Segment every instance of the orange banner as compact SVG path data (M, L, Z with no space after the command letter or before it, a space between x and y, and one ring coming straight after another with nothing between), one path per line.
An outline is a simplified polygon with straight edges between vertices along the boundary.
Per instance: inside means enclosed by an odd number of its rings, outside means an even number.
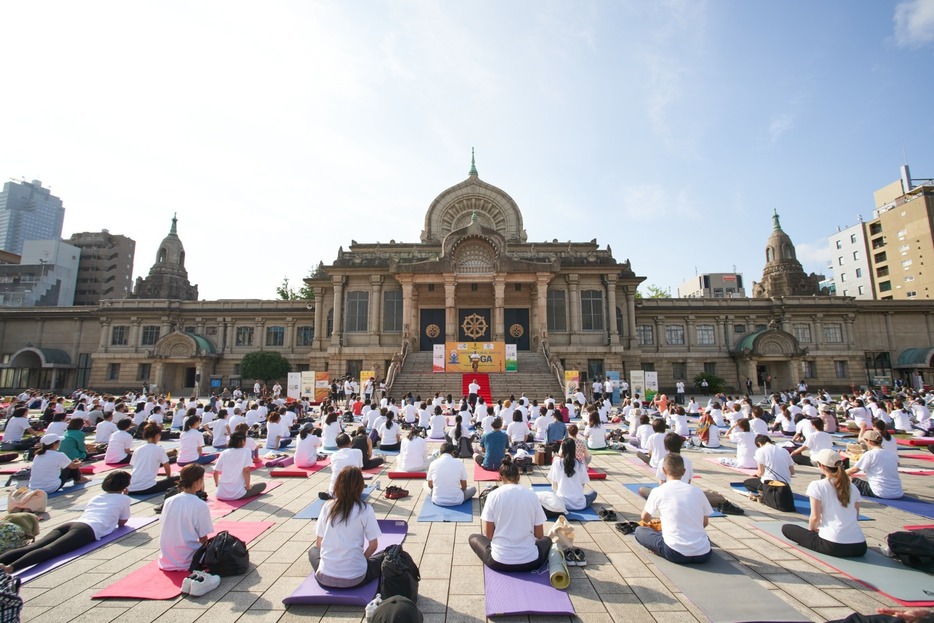
M492 343L486 342L446 342L445 347L445 372L479 372L483 373L500 372L505 371L505 343L501 342Z

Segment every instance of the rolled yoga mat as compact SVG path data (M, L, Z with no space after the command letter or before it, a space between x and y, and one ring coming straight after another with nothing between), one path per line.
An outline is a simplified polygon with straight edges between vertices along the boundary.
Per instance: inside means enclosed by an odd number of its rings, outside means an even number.
M567 589L570 584L570 578L564 554L554 543L549 552L548 563L549 579L552 586L557 589L563 590Z

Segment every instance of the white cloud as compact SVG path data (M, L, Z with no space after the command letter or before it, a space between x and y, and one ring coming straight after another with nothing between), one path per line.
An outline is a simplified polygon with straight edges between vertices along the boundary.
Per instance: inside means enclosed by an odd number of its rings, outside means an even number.
M694 220L700 212L692 199L693 194L686 189L674 190L667 186L648 184L628 187L623 191L620 203L619 211L624 218L639 221L661 222L665 219L681 219Z
M927 44L934 43L934 0L907 0L896 5L894 17L894 29L895 41L899 47L919 47Z
M795 114L791 112L783 112L772 117L769 124L769 144L774 145L782 135L794 127L795 119Z
M826 238L815 241L799 243L795 245L797 258L807 272L828 273L827 265L832 261L833 253Z

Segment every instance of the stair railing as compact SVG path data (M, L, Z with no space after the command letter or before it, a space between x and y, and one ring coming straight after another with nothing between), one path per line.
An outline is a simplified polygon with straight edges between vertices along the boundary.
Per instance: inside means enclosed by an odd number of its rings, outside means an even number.
M565 371L558 358L552 356L548 347L548 342L546 337L544 337L540 340L542 352L550 371L554 374L557 381L560 387L564 388L565 378Z
M391 391L393 385L399 373L403 367L410 349L410 345L408 339L403 339L401 346L400 351L394 354L389 368L387 372L386 384L387 392Z

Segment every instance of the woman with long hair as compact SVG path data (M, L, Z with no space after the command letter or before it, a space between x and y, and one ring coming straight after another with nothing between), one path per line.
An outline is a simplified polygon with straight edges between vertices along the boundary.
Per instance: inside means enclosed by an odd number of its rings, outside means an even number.
M395 415L393 411L387 411L386 420L378 429L378 434L380 443L378 448L382 451L399 451L401 446L400 441L401 428L394 421Z
M330 588L351 588L365 584L379 577L383 554L375 554L381 533L373 508L361 500L365 484L361 470L353 466L347 466L339 473L334 484L333 498L325 503L316 524L316 541L309 551L308 556L319 585Z
M589 414L589 422L582 435L587 441L587 447L590 449L602 449L607 447L606 434L606 430L597 411L591 411Z
M234 433L229 439L228 448L221 453L214 467L213 473L215 484L217 488L216 495L219 500L236 500L258 495L265 490L266 483L256 483L251 486L251 470L253 466L252 454L250 450L245 447L246 439L242 433Z
M337 436L343 432L343 428L337 414L333 409L329 409L322 429L322 435L323 449L329 451L333 451L337 449L337 445L336 440Z
M586 464L578 459L576 455L576 442L570 437L562 441L559 455L554 458L548 478L556 495L564 504L568 510L582 510L592 505L597 496L596 491L585 492L585 485L590 481Z
M133 452L130 464L132 466L131 481L128 488L131 494L142 494L159 493L175 485L179 477L172 475L169 457L165 450L159 445L162 429L158 424L150 423L143 428L143 436L147 443ZM165 478L157 480L158 472L160 467L164 470Z
M446 418L443 414L442 406L434 406L433 413L429 421L429 429L430 427L428 438L433 439L445 439Z
M307 469L313 467L317 462L317 453L322 444L320 437L322 429L313 427L310 423L305 423L301 428L299 434L299 440L296 448L295 459L295 463L296 467Z
M206 454L203 453L204 437L200 428L202 420L198 415L191 415L186 420L184 424L184 430L179 438L179 451L177 459L177 464L181 467L191 463L195 463L203 465L211 463L218 457L218 453Z
M399 458L397 464L397 470L405 472L421 472L427 469L429 463L427 447L427 443L424 438L419 435L418 429L412 427L401 442Z
M366 470L381 466L386 460L382 457L373 457L373 442L367 434L364 426L359 426L351 440L351 448L359 449L363 457L362 469Z
M62 437L54 434L46 434L41 439L32 464L28 487L34 490L42 490L48 493L57 491L70 481L79 484L88 482L88 479L81 475L80 470L81 463L80 459L71 459L59 450Z
M858 522L860 494L842 465L842 459L836 451L824 449L812 457L812 462L819 466L824 479L812 481L805 492L810 499L811 511L807 529L793 523L782 526L783 535L803 547L827 555L838 557L861 557L867 552L866 541Z

